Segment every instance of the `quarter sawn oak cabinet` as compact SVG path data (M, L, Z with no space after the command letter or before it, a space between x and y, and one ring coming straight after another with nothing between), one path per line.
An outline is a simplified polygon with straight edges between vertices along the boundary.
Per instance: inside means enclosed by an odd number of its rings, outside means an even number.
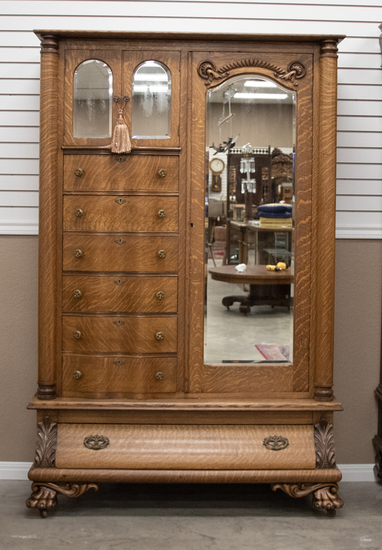
M39 509L43 517L56 506L58 493L75 498L102 482L267 483L293 497L313 496L313 505L333 515L344 504L337 493L341 474L336 466L333 433L333 413L342 409L333 395L333 341L337 42L341 36L200 35L59 31L35 31L41 41L41 98L39 291L39 359L38 390L28 407L37 411L37 441L34 463L28 475L34 484L26 506ZM219 158L219 172L211 172L212 159ZM236 269L244 256L249 267ZM123 135L126 143L121 151L118 135Z

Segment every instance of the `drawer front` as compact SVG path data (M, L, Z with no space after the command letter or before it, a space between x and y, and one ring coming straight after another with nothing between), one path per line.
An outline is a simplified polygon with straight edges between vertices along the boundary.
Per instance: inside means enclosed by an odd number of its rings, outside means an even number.
M178 157L154 156L147 157L143 156L125 155L65 155L64 160L64 191L134 191L138 190L145 191L178 191L178 176L179 164ZM118 161L122 158L123 162Z
M117 234L111 235L100 235L64 234L63 239L63 271L149 272L178 272L178 236L153 236Z
M58 441L56 457L56 468L167 469L262 470L301 470L316 469L313 425L250 425L224 425L220 426L206 425L162 425L58 424ZM280 436L287 446L278 450L272 450L264 444L273 436Z
M65 231L95 231L144 232L153 231L157 232L178 230L178 198L161 196L105 196L71 195L64 197L63 226Z
M107 394L140 393L163 393L176 391L176 377L177 359L173 357L151 357L147 358L123 356L99 357L80 355L74 356L63 356L63 367L62 382L63 396L74 396L92 393L101 397Z
M63 320L63 351L74 352L115 353L139 354L150 353L172 353L177 351L177 317L171 317L102 316L72 316L64 315Z
M69 312L114 312L137 313L177 313L177 277L129 276L68 276L63 276L63 310Z

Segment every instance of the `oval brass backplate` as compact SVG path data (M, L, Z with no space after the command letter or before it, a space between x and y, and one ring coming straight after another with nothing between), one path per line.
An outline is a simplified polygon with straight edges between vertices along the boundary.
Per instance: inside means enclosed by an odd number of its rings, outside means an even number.
M90 435L92 436L85 437L83 443L85 447L91 450L101 450L107 447L110 443L109 439L107 437L98 435Z
M267 449L275 451L283 450L289 446L289 440L286 438L281 436L273 435L275 436L270 436L264 439L263 444Z

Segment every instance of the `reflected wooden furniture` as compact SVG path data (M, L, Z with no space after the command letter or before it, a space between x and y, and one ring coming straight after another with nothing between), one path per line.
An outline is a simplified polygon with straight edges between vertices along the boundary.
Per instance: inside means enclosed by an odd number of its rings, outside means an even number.
M41 68L39 292L39 351L38 390L28 407L37 411L37 437L35 459L28 476L34 483L27 504L45 515L57 505L57 494L77 497L102 482L207 482L269 483L295 498L312 494L315 507L332 513L343 504L337 493L341 473L336 466L333 436L333 413L342 409L333 394L334 233L336 149L336 64L338 36L206 35L36 30L41 40ZM224 82L245 75L269 80L296 94L295 226L294 333L293 364L209 365L204 363L204 286L206 270L205 211L206 91ZM110 137L73 136L74 73L81 64L92 59L107 65L113 76L112 97L131 98L134 70L153 58L171 73L171 115L167 138L133 138L131 155L110 153ZM117 123L119 103L110 101L111 128ZM132 102L125 101L124 120L132 129Z
M210 268L209 272L213 280L229 283L248 285L251 287L248 295L237 295L227 296L222 299L222 305L228 308L236 302L240 302L240 312L246 314L250 312L252 306L261 305L282 306L291 307L291 285L293 278L289 269L284 271L277 272L273 271L268 271L264 265L247 266L245 273L239 273L234 266L225 266Z
M257 224L245 222L240 222L230 221L231 226L240 230L239 249L239 259L238 263L243 263L248 264L248 251L251 244L251 235L255 236L253 246L255 253L255 264L259 264L259 233L263 232L266 233L286 233L288 237L287 249L290 247L289 240L289 235L293 231L292 227L282 227L278 226L272 227L261 227Z

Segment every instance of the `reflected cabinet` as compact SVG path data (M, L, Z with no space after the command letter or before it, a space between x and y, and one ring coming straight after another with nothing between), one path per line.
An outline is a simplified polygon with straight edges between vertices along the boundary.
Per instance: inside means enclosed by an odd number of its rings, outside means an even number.
M33 483L27 507L39 509L43 517L56 506L58 494L76 497L104 482L267 483L295 498L312 494L314 507L333 515L344 504L337 493L341 474L336 465L333 435L333 413L342 409L333 394L333 342L337 45L342 36L209 35L36 31L41 41L40 240L39 275L39 356L38 389L28 408L37 410L37 439L35 457L29 476Z

